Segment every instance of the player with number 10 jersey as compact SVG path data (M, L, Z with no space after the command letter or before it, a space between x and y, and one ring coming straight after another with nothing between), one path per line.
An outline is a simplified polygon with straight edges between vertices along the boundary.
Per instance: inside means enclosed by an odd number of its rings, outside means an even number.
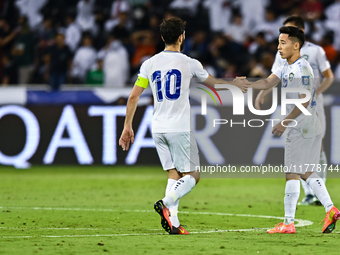
M189 89L191 78L196 77L201 82L205 81L209 75L200 62L181 53L173 51L166 51L166 50L145 61L140 68L139 78L144 78L151 82L150 85L154 99L154 113L152 125L152 132L155 133L182 132L187 132L191 130L190 126L190 108L189 99Z
M180 53L185 39L185 28L186 22L178 18L172 18L164 21L160 26L160 30L162 38L165 43L165 50L147 60L142 64L138 78L128 100L126 118L123 132L119 142L124 150L128 150L130 142L133 142L134 136L132 128L132 121L139 97L145 88L150 85L153 93L154 101L154 114L152 124L152 134L163 169L168 172L168 183L166 189L166 196L154 204L154 208L161 217L161 226L170 234L189 234L181 225L177 216L179 200L193 189L198 182L200 177L199 171L196 170L199 165L199 161L198 150L194 135L191 129L189 94L189 88L191 79L195 77L200 81L213 87L217 84L223 84L227 82L216 79L208 74L199 61ZM241 77L227 83L238 87L245 93L247 89L247 81Z

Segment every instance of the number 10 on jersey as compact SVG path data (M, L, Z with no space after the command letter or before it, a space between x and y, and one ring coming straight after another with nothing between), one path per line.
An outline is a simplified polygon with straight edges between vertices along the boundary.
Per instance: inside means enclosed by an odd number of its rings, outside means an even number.
M162 102L163 100L162 86L165 85L165 98L169 100L176 100L180 97L181 85L181 73L179 70L175 69L171 69L165 74L164 79L165 84L162 84L162 78L161 80L162 75L161 71L155 71L152 75L152 82L156 82L156 93L158 102ZM171 82L171 77L174 76L173 78L174 82L172 85ZM173 87L172 91L175 93L171 93L171 85L174 86Z

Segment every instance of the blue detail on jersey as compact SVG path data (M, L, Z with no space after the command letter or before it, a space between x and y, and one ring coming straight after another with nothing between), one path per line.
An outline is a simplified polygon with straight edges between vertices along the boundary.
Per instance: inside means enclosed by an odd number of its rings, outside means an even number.
M282 80L282 87L287 87L288 83L288 79L284 78Z
M157 97L157 101L160 102L161 102L163 101L163 97L161 89L162 89L161 78L161 71L155 71L152 75L152 82L154 82L155 80L157 92L156 93Z
M300 59L301 59L301 55L299 58L292 63L292 65Z
M311 107L312 109L315 105L316 106L317 103L316 102L315 96L316 92L315 88L314 90L311 103L311 105L310 103Z
M181 73L180 71L176 69L172 69L167 72L165 76L165 97L169 100L176 100L180 97L181 85ZM156 90L157 100L158 102L162 102L163 100L162 86L161 77L161 71L159 70L155 71L152 75L152 82L155 82L156 86ZM172 95L170 89L171 84L171 76L174 76L175 91Z
M165 76L165 81L166 85L165 89L166 95L165 93L166 98L170 100L174 100L178 99L180 95L181 85L181 73L180 71L176 69L171 69L173 70L169 70ZM173 94L171 94L170 90L170 86L171 76L174 76L175 82L175 93Z
M302 78L302 84L305 86L309 86L310 84L310 77L308 76L304 76L300 77Z

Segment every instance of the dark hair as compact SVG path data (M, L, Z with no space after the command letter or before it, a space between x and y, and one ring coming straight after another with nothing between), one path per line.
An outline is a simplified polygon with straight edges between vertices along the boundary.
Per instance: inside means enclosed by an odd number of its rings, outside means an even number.
M288 23L293 23L300 29L305 29L304 22L303 18L297 15L294 15L287 17L285 21L282 23L285 25Z
M165 20L164 19L160 25L160 33L164 40L167 45L175 44L177 41L180 35L184 33L186 25L186 22L179 18L176 17Z
M299 44L299 49L301 49L305 41L305 39L304 32L300 29L295 27L289 26L283 26L285 27L281 27L279 31L284 34L288 34L289 38L295 38L295 39L300 45Z

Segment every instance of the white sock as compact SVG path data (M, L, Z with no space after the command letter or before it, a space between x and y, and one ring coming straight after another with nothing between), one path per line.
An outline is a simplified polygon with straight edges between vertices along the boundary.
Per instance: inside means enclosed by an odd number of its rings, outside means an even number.
M322 151L320 154L320 158L319 163L321 166L321 172L319 172L320 177L321 177L325 184L326 181L327 171L328 168L327 163L327 158L325 152L326 151Z
M288 225L295 222L294 221L295 215L297 202L300 194L300 185L299 180L290 180L286 182L285 192L284 203L284 207L285 215L284 224Z
M327 213L331 208L332 208L333 204L326 187L325 184L320 176L315 173L313 173L308 177L306 181L308 184L312 189L314 193L320 201L324 207Z
M193 189L196 184L195 178L193 176L189 175L185 175L185 176L181 178L173 185L171 189L167 194L162 200L165 206L169 208L176 200L181 198L187 194Z
M179 199L178 199L169 207L170 215L170 220L173 226L178 228L180 225L180 223L177 214L178 213ZM177 181L177 180L168 178L168 181L166 189L166 191L165 195L167 195L170 191L172 187Z
M300 179L301 183L305 193L305 196L312 195L314 195L312 190L308 184L302 179Z

